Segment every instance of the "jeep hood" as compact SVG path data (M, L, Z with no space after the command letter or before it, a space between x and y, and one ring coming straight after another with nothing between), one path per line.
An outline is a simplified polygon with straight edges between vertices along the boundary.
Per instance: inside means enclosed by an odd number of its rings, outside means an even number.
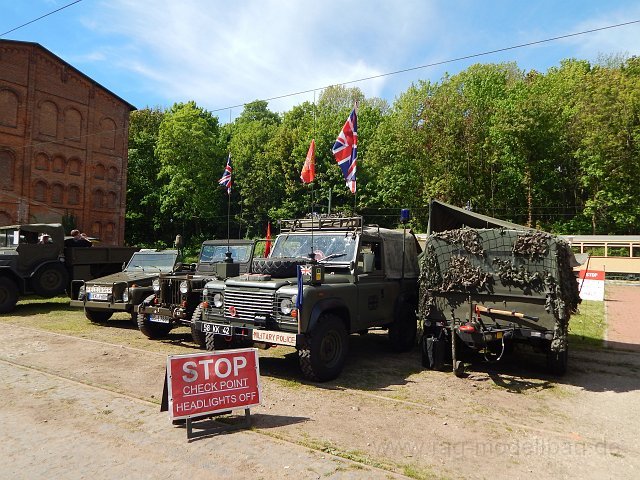
M150 272L152 271L140 272L120 272L84 282L88 285L100 285L118 283L124 282L129 283L133 283L147 280L151 280L154 278L159 277L160 272Z

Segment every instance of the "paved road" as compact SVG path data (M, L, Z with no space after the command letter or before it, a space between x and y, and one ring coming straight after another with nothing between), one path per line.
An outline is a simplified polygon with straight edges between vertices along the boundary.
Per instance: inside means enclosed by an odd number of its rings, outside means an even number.
M630 284L626 285L620 284L613 284L607 283L605 290L605 304L608 327L606 337L606 345L610 347L636 351L640 351L640 284L636 285Z

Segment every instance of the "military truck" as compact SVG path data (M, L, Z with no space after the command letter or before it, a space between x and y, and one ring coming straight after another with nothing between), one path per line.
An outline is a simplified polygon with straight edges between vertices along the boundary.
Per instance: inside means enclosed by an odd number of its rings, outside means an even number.
M163 273L153 281L153 293L140 302L137 312L137 324L142 333L152 339L164 336L175 326L182 324L191 327L194 342L204 349L206 341L204 334L193 327L192 319L194 311L198 308L202 300L202 290L205 283L213 279L222 279L248 272L252 261L256 242L252 240L207 240L202 245L198 261L189 271L181 271L170 273Z
M308 378L319 382L336 378L343 369L349 346L348 335L357 332L363 333L372 328L387 329L391 346L398 351L406 351L416 343L417 259L417 243L413 234L371 226L365 226L362 217L312 217L307 219L281 220L281 232L276 239L269 257L253 259L251 273L220 281L211 281L205 285L201 307L194 312L193 327L205 334L207 349L218 349L230 344L252 344L264 347L282 345L296 348L302 373Z
M109 320L115 312L126 312L131 316L131 320L137 325L137 307L153 290L152 283L163 273L173 272L175 268L183 268L178 262L178 250L168 250L143 249L133 254L123 271L92 280L86 281L74 281L72 290L78 292L76 298L71 300L70 305L83 308L86 318L93 322L100 323Z
M123 264L127 262L138 248L130 247L97 247L85 248L66 246L63 226L59 224L24 224L0 227L0 313L5 313L13 310L20 296L35 295L47 298L71 291L71 280L76 279L87 280L120 271Z
M564 374L567 368L568 354L568 325L571 314L576 312L580 300L573 268L578 265L568 243L556 236L479 214L437 201L432 201L425 247L420 259L419 319L423 327L422 345L423 365L429 368L441 368L449 356L455 375L460 376L464 373L463 350L479 353L487 361L498 361L517 342L527 344L545 353L549 369L556 374Z

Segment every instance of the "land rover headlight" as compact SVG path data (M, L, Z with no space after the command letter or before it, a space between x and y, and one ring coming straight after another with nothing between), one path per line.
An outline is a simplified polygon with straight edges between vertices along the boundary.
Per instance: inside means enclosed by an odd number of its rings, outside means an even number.
M158 292L160 289L160 280L157 278L152 280L152 287L155 292Z
M189 290L189 285L187 281L181 281L179 285L179 289L182 294L187 294Z
M214 294L213 299L214 306L217 308L221 308L223 306L223 302L224 298L222 293L219 292Z
M129 289L127 288L124 289L122 296L122 301L126 303L127 302L129 301Z
M206 298L208 295L208 289L206 288L204 288L202 292L203 296L203 298Z
M280 311L281 311L283 315L290 315L293 309L295 304L293 302L291 298L285 298L280 301Z

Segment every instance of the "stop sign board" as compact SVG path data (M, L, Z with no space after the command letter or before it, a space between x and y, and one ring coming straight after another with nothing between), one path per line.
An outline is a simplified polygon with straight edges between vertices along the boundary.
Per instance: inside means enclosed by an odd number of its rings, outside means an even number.
M172 419L192 418L234 409L247 408L261 404L261 392L257 348L249 348L196 354L170 355L167 359L167 383L169 412Z

